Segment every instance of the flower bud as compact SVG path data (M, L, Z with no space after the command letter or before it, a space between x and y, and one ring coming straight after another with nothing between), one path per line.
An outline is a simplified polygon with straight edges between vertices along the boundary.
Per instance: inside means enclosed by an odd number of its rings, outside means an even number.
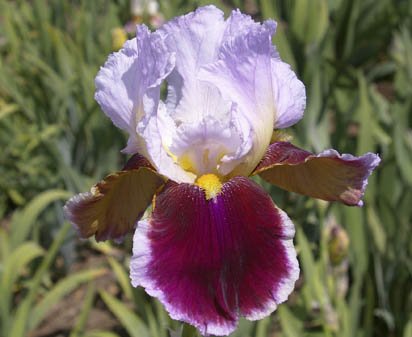
M328 251L331 263L334 265L338 265L346 258L348 254L349 244L350 243L349 238L346 232L343 228L338 225L334 225L330 230L329 234L328 243Z
M122 28L118 27L113 29L112 29L111 33L112 37L112 50L115 51L116 51L122 48L123 44L127 41L127 34L125 30Z

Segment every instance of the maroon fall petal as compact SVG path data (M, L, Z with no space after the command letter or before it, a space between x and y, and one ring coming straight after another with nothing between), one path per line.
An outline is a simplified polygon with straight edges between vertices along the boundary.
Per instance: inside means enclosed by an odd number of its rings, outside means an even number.
M124 166L122 170L122 171L126 171L136 169L143 167L148 168L152 170L155 170L147 158L142 155L138 153L137 153L130 157L130 158Z
M299 269L293 244L294 226L285 213L276 207L271 199L261 187L245 177L235 177L224 184L220 193L214 199L206 200L204 192L200 187L189 184L169 183L156 198L154 210L150 219L139 222L134 239L133 256L131 264L131 279L134 286L143 286L149 294L158 298L165 306L172 318L190 323L199 329L202 334L227 335L235 329L240 315L252 320L263 318L275 310L278 304L286 300L292 290L299 273Z

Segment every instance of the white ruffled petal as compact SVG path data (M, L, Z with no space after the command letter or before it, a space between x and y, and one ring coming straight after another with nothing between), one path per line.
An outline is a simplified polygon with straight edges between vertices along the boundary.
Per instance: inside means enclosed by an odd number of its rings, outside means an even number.
M139 152L146 155L145 142L136 132L136 125L146 113L152 113L157 110L160 93L160 84L173 69L175 60L174 54L167 49L160 34L150 32L146 26L142 25L137 27L137 38L127 41L120 51L111 55L96 77L96 92L95 97L105 113L113 122L116 126L128 132L130 137L124 152L131 153Z
M199 73L199 78L216 86L220 91L224 99L234 102L238 105L239 112L244 119L248 121L253 133L253 146L242 162L231 174L236 175L247 175L251 173L262 157L270 141L272 135L276 109L274 100L271 73L271 61L273 50L271 43L271 37L275 29L275 23L268 21L261 25L250 24L250 28L245 30L244 34L239 34L235 38L225 41L222 45L218 61L203 67ZM236 12L231 15L238 16Z

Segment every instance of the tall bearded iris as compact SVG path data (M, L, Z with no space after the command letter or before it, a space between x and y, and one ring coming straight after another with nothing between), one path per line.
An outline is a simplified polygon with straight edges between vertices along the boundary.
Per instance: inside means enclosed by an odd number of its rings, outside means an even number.
M221 11L211 5L170 21L154 33L142 25L137 27L137 38L126 42L122 50L111 55L96 78L96 99L105 113L116 126L128 132L129 140L124 152L133 155L123 170L110 175L94 186L90 192L77 195L68 202L64 210L83 238L95 235L97 240L119 239L129 232L135 230L130 274L133 286L143 286L149 294L158 298L174 319L185 321L197 327L202 334L226 335L234 330L241 315L253 321L270 314L292 291L300 272L293 244L294 226L286 214L276 206L266 192L247 177L258 174L264 179L284 189L322 199L360 206L368 177L379 162L379 157L371 153L358 157L329 150L315 155L272 137L274 129L288 128L302 118L306 100L304 87L289 66L281 60L271 41L277 23L269 20L261 24L235 10L226 21ZM162 84L167 84L167 97L163 102L159 96ZM142 219L143 213L151 203L152 209L150 216Z

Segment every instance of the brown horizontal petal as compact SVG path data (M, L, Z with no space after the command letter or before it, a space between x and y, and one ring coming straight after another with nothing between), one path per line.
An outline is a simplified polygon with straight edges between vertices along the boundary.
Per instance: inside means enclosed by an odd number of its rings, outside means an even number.
M67 202L64 209L67 218L75 227L82 238L87 238L94 235L97 241L112 239L120 239L135 228L136 223L140 218L150 203L157 189L161 187L164 183L164 179L160 176L157 173L143 156L136 153L128 162L122 170L109 175L92 187L90 192L82 193L74 196Z
M362 206L362 198L367 184L367 180L369 176L379 163L380 159L378 155L372 153L368 153L360 157L356 157L349 154L340 154L334 150L327 150L317 155L301 149L288 142L275 142L270 145L264 157L253 173L258 174L265 180L286 190L321 199L329 201L340 201L347 205L351 205Z

